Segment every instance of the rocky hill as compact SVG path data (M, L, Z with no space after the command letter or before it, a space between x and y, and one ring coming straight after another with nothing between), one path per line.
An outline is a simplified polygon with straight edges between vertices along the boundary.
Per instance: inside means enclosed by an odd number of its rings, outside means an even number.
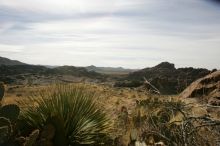
M190 68L180 68L176 69L174 64L167 62L163 62L152 68L147 68L131 73L126 77L121 80L121 81L116 83L116 86L125 86L127 85L123 83L128 81L131 86L131 82L135 82L136 87L137 86L142 85L141 83L143 83L145 79L157 88L163 94L174 94L179 93L185 89L188 85L197 79L203 77L211 72L212 71L210 71L206 69L188 67ZM138 82L139 84L136 83Z

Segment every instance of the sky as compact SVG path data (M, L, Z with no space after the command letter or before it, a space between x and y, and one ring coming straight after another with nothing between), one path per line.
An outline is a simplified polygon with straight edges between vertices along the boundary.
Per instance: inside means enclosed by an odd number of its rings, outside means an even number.
M0 56L18 60L26 63L46 65L64 65L85 66L89 65L134 68L141 68L154 66L164 61L168 61L175 64L178 67L186 67L207 68L211 69L216 68L220 69L220 3L216 0L129 0L41 0L0 0Z

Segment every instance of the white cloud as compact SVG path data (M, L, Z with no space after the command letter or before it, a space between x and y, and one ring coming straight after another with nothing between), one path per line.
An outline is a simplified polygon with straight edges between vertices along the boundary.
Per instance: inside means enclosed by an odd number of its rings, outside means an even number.
M0 52L16 53L22 52L24 48L23 46L10 45L0 44Z
M220 17L219 8L205 1L190 1L192 0L179 1L169 0L165 2L164 0L153 1L149 0L114 0L110 1L102 0L82 0L78 1L74 0L46 0L42 1L38 0L0 0L0 7L4 13L0 15L0 56L3 55L29 63L40 64L62 65L64 64L81 66L82 65L117 66L122 66L132 68L139 68L156 65L158 63L166 60L175 63L178 67L183 66L205 67L212 68L216 67L220 68L218 62L220 62L218 55L219 54L220 30L219 31Z
M45 1L39 0L18 0L20 1L14 0L1 0L0 3L1 6L4 6L18 10L20 10L25 11L25 10L37 12L41 12L61 14L65 13L65 14L77 12L85 13L96 12L101 12L106 11L110 12L115 10L114 9L116 8L116 2L119 0L113 0L109 1L103 0L79 0L81 1L75 0L61 0L63 1L57 0L43 0Z

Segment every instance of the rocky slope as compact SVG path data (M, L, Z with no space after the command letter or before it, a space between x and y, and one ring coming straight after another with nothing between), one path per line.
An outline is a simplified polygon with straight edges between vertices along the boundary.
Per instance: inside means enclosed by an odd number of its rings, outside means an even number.
M180 94L180 98L198 98L202 100L207 102L209 104L216 106L220 106L220 71L216 71L204 77L199 79L194 82L188 87Z

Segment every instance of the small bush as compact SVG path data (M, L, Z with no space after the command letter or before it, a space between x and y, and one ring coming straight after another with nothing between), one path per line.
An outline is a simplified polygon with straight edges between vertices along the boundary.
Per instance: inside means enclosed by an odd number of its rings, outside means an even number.
M149 145L149 139L153 138L155 142L163 141L166 145L175 146L175 145L182 146L188 145L192 146L196 146L215 145L219 139L220 133L220 121L213 118L207 115L201 116L196 116L192 115L192 107L189 105L181 101L167 100L160 100L156 98L147 98L149 99L138 101L137 104L137 110L144 109L145 113L141 117L139 113L134 116L134 122L136 127L141 129L141 139L144 139Z

